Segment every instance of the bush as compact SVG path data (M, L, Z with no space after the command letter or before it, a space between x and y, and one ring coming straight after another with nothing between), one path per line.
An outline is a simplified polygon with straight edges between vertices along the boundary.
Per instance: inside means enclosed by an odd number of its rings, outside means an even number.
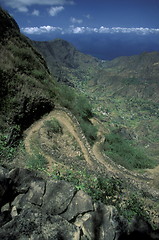
M17 147L15 146L9 146L8 143L8 136L6 135L1 134L0 137L0 161L3 162L9 161L13 160L13 159L15 156L17 149Z
M85 121L81 118L78 119L81 127L83 131L83 132L85 135L88 141L92 146L94 142L97 138L97 129L94 125L93 126L91 122L85 120Z
M97 128L94 126L92 124L89 120L89 118L93 117L92 108L88 100L84 95L80 95L75 92L74 89L71 88L67 86L61 86L61 87L59 90L59 96L58 96L60 104L65 107L67 108L75 115L78 120L85 135L89 143L92 144L97 138Z
M141 199L141 197L136 195L133 192L131 195L130 193L129 199L126 201L125 206L121 207L119 210L124 217L130 221L134 216L138 216L148 221L149 219L150 221L148 214L144 208L144 203Z
M31 74L33 74L31 75L37 79L41 80L45 79L46 75L46 73L45 72L40 70L35 69L33 70L32 70Z
M36 154L29 155L27 160L27 164L28 168L35 169L35 170L44 169L47 167L47 161L44 156L43 156L39 153L34 153Z
M53 133L62 133L62 128L59 122L54 118L53 118L50 120L45 122L45 124L44 124L47 129L47 132L48 130L49 135Z
M106 139L102 147L105 153L116 162L116 163L121 165L130 170L135 169L153 168L155 165L154 161L146 156L146 155L142 149L137 147L132 146L130 141L127 140L118 134L111 133L108 135L106 135Z

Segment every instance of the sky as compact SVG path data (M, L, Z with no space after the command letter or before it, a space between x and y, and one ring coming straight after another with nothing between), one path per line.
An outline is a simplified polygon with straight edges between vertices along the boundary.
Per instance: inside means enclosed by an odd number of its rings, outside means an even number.
M147 51L159 51L159 0L0 0L0 5L10 13L17 22L21 30L21 32L33 40L42 41L52 40L56 38L61 38L70 42L81 51L102 59L112 59L119 56L126 55L132 55L141 53Z

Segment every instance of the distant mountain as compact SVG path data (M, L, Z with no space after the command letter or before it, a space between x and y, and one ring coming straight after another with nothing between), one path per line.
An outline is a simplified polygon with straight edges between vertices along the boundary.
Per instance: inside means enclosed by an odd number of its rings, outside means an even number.
M88 75L88 77L92 76L93 77L95 70L98 66L100 62L98 59L88 55L82 53L77 50L73 45L68 42L61 39L56 39L56 40L48 42L41 42L33 41L32 43L39 51L42 54L46 61L49 68L52 73L57 79L59 81L63 81L69 85L74 85L76 81L75 82L73 78L77 79L77 81L83 81L83 77Z
M56 39L56 40L48 42L33 42L34 46L39 50L44 57L47 63L50 70L59 80L65 78L72 84L77 85L79 81L83 81L95 85L100 88L103 86L111 88L112 93L115 94L117 90L119 94L124 95L129 95L136 96L140 95L140 97L154 99L157 103L159 100L159 56L159 52L144 53L128 57L119 57L113 60L109 61L103 61L93 57L89 55L86 55L80 52L72 45L66 41L60 39ZM131 85L131 89L127 87ZM119 87L123 88L119 91Z

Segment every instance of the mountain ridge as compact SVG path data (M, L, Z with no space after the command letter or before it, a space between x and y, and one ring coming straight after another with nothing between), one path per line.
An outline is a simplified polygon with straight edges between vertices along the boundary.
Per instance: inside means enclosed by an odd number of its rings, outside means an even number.
M150 176L144 166L154 167L153 162L142 153L138 152L127 138L130 140L137 137L134 133L130 134L129 126L125 127L126 123L121 117L121 111L116 118L113 118L114 111L110 115L108 110L122 106L123 102L113 94L109 95L105 95L103 84L100 92L97 92L98 83L98 76L108 63L82 54L75 50L69 43L65 43L60 40L56 41L56 50L53 57L54 59L52 71L54 76L51 75L44 59L31 44L31 41L20 34L18 29L12 18L0 9L0 17L6 18L6 24L11 18L11 25L10 32L6 31L0 41L0 76L3 87L3 92L1 92L1 98L0 119L1 123L0 134L0 143L1 165L11 169L16 166L28 168L22 171L16 170L11 171L11 175L15 179L17 186L21 185L21 181L25 183L25 176L18 175L18 172L30 172L29 168L37 170L35 174L39 177L39 171L46 177L57 180L70 181L79 190L84 190L91 194L92 198L97 201L102 201L106 204L110 204L115 205L127 221L132 221L137 216L147 222L150 216L151 224L158 222L158 217L157 213L158 207L156 197L159 194L158 189L158 178L153 179L151 173ZM40 188L34 186L35 182L32 183L17 191L18 199L13 191L12 199L3 199L1 204L3 212L2 216L5 221L2 221L3 227L12 226L14 215L12 210L16 210L17 217L15 220L22 217L25 209L38 199L35 193L35 199L32 198L32 189L34 193ZM136 158L139 162L137 165L137 170L134 166L128 171L118 163L114 163L113 154L111 158L107 157L117 140L117 146L124 146L124 154L127 154L127 148L132 154L132 159ZM94 169L86 168L87 152L96 162ZM26 146L24 140L26 132L24 132L29 126L30 130ZM115 78L113 66L107 66L107 73L111 72L114 79ZM69 84L73 84L74 88L68 87L63 84L58 84L56 80ZM96 154L100 161L96 161L93 154L97 149L102 154ZM146 183L149 179L154 189L147 190L148 185ZM5 171L2 167L1 172L3 181L10 181L10 179L4 180ZM146 188L142 191L143 186L142 181L138 181L136 177L137 176L144 181ZM92 103L94 108L94 114L92 108L85 96L88 96ZM22 146L16 142L18 136L22 140ZM2 193L2 199L8 193L8 189ZM85 239L84 232L77 239ZM66 109L56 110L55 105L61 107ZM20 207L24 199L24 209ZM111 176L107 170L110 167L111 171ZM33 223L28 219L28 226ZM47 161L46 155L49 156L49 164ZM126 176L128 176L129 182L125 181ZM64 211L60 218L66 215ZM41 217L38 226L41 227ZM45 190L42 190L42 195L44 196ZM129 175L134 176L132 181ZM8 28L4 23L4 29ZM143 166L143 160L147 161ZM118 171L119 177L115 176ZM129 180L131 183L132 188L130 188ZM42 184L43 189L47 186ZM75 218L79 217L77 212ZM154 119L157 119L154 112ZM31 174L34 181L34 174ZM5 233L2 230L2 237ZM15 144L19 148L14 148ZM96 171L100 168L101 172ZM7 187L11 188L10 183ZM100 81L102 82L103 74ZM43 115L44 119L40 119ZM8 226L5 222L9 222ZM108 106L108 103L113 104ZM114 166L117 166L114 171ZM104 104L102 101L104 97ZM96 120L94 117L96 113Z
M39 50L44 57L52 73L55 74L56 64L60 63L61 69L61 75L65 75L66 78L73 79L71 80L76 86L81 81L89 81L93 84L102 84L115 85L116 83L121 81L127 85L138 85L139 83L144 84L144 88L147 89L147 84L149 84L149 91L152 94L157 91L159 83L158 84L159 71L158 67L159 61L159 53L157 52L143 53L139 55L119 57L112 60L106 61L100 60L89 55L84 54L79 52L73 45L64 40L56 39L57 40L46 42L34 42L33 40L33 45ZM158 95L154 96L156 102L158 102ZM150 85L153 85L151 92L150 89ZM71 74L68 69L72 70ZM147 95L144 97L152 97ZM63 47L67 45L67 48ZM156 89L156 91L153 90Z

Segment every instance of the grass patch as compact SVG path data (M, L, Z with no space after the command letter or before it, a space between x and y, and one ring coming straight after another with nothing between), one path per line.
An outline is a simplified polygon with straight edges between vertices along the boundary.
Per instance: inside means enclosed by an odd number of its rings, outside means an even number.
M39 153L35 153L33 154L28 156L27 159L27 164L26 162L27 167L32 169L37 170L46 169L48 161L47 163L47 161L44 156Z
M3 163L3 162L6 163L6 161L12 161L14 158L16 154L17 149L17 145L12 145L14 146L8 145L8 135L2 134L0 134L0 162Z
M137 169L153 168L157 164L155 164L154 160L150 159L145 153L143 149L136 147L131 144L131 141L125 139L121 136L119 134L111 133L108 135L106 135L106 138L104 143L103 144L102 148L107 155L118 164L119 164L130 170Z

